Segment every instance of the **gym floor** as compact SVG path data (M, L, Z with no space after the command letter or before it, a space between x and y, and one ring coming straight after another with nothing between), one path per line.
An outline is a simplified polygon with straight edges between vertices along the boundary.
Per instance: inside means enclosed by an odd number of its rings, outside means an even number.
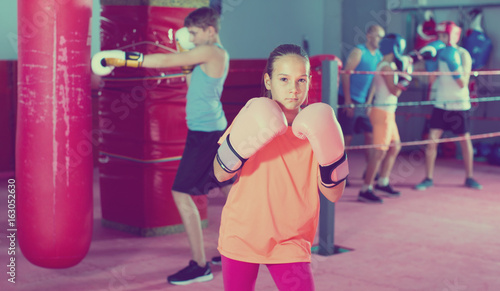
M383 204L375 205L356 202L364 167L363 156L358 152L353 152L349 155L351 185L336 205L335 224L335 245L352 251L326 257L313 254L312 265L317 290L364 290L377 291L404 290L475 291L500 290L500 206L499 187L500 167L483 162L475 162L475 177L483 186L482 191L464 188L464 174L462 160L438 158L436 165L435 186L425 191L416 191L411 187L423 179L424 170L421 156L404 153L400 155L391 177L395 187L403 192L398 199L385 199ZM16 256L16 284L9 283L4 271L0 284L0 290L66 291L111 290L223 290L221 266L213 266L214 280L185 286L174 286L166 283L166 276L187 265L190 255L186 237L183 233L159 237L138 237L102 226L99 199L99 188L96 171L94 189L94 227L93 240L88 254L79 265L66 269L46 269L30 264L18 249ZM218 234L219 219L224 201L223 195L210 195L209 215L209 226L204 230L207 258L217 255L216 245ZM1 210L4 218L0 220L0 261L4 266L8 264L7 213L7 180L13 177L12 173L4 173L0 176ZM277 290L266 268L261 266L255 290Z

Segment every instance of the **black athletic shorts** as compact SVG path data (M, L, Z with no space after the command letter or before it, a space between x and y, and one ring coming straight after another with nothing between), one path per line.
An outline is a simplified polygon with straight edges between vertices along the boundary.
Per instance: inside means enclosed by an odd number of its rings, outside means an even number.
M466 133L470 132L470 115L469 110L459 111L449 111L434 107L432 113L431 118L429 124L431 129L441 129L444 131L448 130L452 132L456 135L462 135Z
M213 162L217 151L219 147L218 141L224 131L205 132L188 130L188 133L184 150L172 188L172 190L193 195L206 195L210 189L220 187L229 183L221 183L216 180L213 170Z
M369 117L368 118L366 107L354 107L354 115L351 117L347 116L343 107L338 110L338 120L341 127L344 135L350 135L357 134L365 132L371 133L373 130ZM344 105L344 97L339 94L339 105ZM353 100L352 103L356 105L361 103L359 103Z

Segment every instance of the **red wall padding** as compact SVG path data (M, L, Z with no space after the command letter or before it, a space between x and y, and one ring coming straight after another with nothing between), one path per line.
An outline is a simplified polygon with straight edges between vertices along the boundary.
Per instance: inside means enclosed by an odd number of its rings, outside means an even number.
M225 114L229 125L231 123L237 114L247 101L252 98L264 96L265 90L263 83L263 76L266 64L266 59L238 59L230 61L230 67L227 78L225 82L221 98L221 100Z
M185 117L185 98L187 87L183 76L167 79L158 79L157 76L179 74L181 68L173 68L158 70L139 68L118 68L113 71L111 75L104 77L99 97L99 122L101 131L100 156L100 183L103 224L145 236L152 236L178 231L174 226L182 223L171 194L171 189L179 161L164 161L164 159L181 156L183 151L187 132ZM101 24L101 50L119 49L147 53L170 53L165 47L176 50L174 38L175 31L183 26L184 19L194 8L143 6L112 6L102 5ZM206 195L196 199L202 220L207 218Z

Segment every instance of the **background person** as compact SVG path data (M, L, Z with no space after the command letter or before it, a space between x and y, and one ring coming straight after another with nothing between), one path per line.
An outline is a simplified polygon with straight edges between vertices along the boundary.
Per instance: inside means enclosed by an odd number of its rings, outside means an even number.
M368 105L373 102L374 106L370 108L369 113L370 120L373 127L373 144L376 145L371 154L364 177L364 183L358 196L359 201L374 203L381 203L384 201L373 192L374 188L392 197L399 197L400 191L394 190L389 183L389 177L398 154L401 148L400 143L400 138L395 115L398 99L402 92L411 83L411 75L400 75L396 74L397 71L407 71L411 63L406 61L403 55L406 45L406 41L398 34L388 34L380 41L380 50L383 55L383 60L377 65L377 71L384 72L392 72L395 74L378 74L374 76L373 86L374 88L367 101ZM377 172L380 174L375 187L373 187L375 176Z
M365 107L354 107L355 105L366 103L373 78L373 74L341 74L341 85L339 89L339 105L344 105L349 106L339 110L339 122L342 127L346 147L350 145L354 134L364 133L364 144L371 144L373 139L371 123L367 115ZM382 55L378 49L380 40L384 37L385 33L384 29L378 25L373 25L368 28L366 35L366 43L360 44L353 48L346 60L344 68L345 71L375 71L378 63L382 60ZM369 151L366 149L365 154L366 161L368 161Z
M218 148L218 140L226 128L227 123L220 99L224 83L227 76L229 64L229 55L222 45L218 34L220 26L219 21L220 16L216 10L208 7L202 7L190 13L184 20L184 26L188 28L190 35L190 41L196 46L191 50L175 54L156 54L144 55L140 53L115 51L103 51L94 56L98 65L103 61L109 66L123 66L153 68L174 67L183 67L194 66L193 72L188 75L189 85L186 97L186 118L188 130L185 147L172 188L172 194L187 234L192 256L188 266L167 278L168 282L173 284L184 285L191 283L212 280L213 276L209 265L206 261L200 215L198 209L191 196L207 194L210 189L218 185L213 175L212 161Z
M472 143L470 139L470 110L471 106L468 86L472 62L471 57L468 51L458 45L461 34L461 28L451 21L445 21L438 24L436 28L438 35L438 42L444 43L444 46L433 45L438 48L435 60L426 60L426 68L430 71L437 70L440 72L457 72L461 74L450 75L446 74L436 76L434 83L436 101L431 116L430 122L429 141L438 140L442 135L444 131L448 130L459 136L464 138L460 142L465 169L465 186L476 189L482 189L482 187L473 177L473 150ZM425 153L426 159L425 167L426 175L425 179L414 187L418 190L424 190L433 185L434 168L437 154L437 143L429 143L426 147Z

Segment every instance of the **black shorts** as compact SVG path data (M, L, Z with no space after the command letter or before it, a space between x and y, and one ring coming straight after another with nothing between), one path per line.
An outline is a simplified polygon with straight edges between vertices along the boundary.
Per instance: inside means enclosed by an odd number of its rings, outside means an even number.
M229 183L221 183L216 180L213 170L213 162L217 151L219 147L218 142L224 131L205 132L188 130L188 133L185 146L172 188L172 190L193 195L206 195L210 189L220 187Z
M344 108L340 108L338 112L338 120L341 126L344 135L350 135L357 134L365 132L371 133L373 130L370 120L367 114L366 107L354 107L354 115L351 117L347 116L346 112ZM344 97L339 94L339 105L344 105ZM361 104L353 100L354 105Z
M438 108L433 108L431 118L429 124L431 129L440 129L444 131L448 130L452 132L456 135L462 135L470 132L470 115L469 110L459 111L451 111L445 110Z

